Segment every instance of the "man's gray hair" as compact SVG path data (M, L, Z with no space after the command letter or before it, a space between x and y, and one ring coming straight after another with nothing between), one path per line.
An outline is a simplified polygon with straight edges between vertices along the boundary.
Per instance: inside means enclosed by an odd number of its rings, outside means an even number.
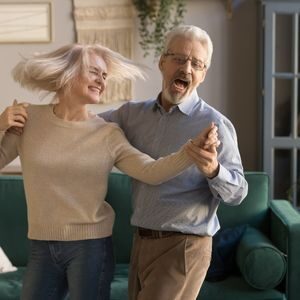
M187 37L189 38L198 40L207 50L207 58L205 62L207 69L208 69L211 63L211 60L213 52L213 44L210 37L206 31L196 26L192 25L181 25L177 27L176 27L167 33L164 44L163 53L166 53L172 40L176 37L180 36Z

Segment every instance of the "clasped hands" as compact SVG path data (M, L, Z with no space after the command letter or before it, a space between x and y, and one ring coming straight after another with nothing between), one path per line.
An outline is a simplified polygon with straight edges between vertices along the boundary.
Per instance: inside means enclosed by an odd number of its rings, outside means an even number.
M202 131L198 136L193 139L187 144L186 149L188 154L198 168L202 174L208 178L212 178L218 175L219 169L219 163L217 157L217 148L220 144L218 137L218 128L213 121L209 126Z

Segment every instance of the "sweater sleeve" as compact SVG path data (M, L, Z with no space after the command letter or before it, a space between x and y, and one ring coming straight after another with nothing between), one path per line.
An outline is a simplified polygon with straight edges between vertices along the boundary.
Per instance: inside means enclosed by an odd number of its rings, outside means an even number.
M3 131L0 131L0 170L12 161L18 156L17 141L19 137L13 134L8 133Z
M122 130L115 125L114 128L107 138L108 147L114 161L114 165L123 172L136 179L144 182L148 184L157 185L174 177L193 164L189 158L185 150L185 144L179 151L155 160L148 155L139 151L130 144L126 138Z

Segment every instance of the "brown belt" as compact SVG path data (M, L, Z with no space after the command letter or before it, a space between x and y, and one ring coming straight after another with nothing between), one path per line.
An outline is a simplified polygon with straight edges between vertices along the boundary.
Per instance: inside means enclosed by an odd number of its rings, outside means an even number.
M137 229L137 233L141 238L156 239L172 236L176 235L180 235L183 233L171 231L162 231L154 230L138 227Z

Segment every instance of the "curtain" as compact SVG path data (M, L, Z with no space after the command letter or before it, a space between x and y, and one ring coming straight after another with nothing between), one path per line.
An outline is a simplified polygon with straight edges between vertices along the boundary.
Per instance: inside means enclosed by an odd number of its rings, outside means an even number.
M78 43L99 43L119 53L128 58L132 58L133 21L134 17L134 12L131 0L73 0L73 4L74 8L73 13L75 23L76 39ZM102 103L110 103L125 100L130 100L132 97L132 84L130 80L127 80L120 83L108 82L107 88L102 97Z

